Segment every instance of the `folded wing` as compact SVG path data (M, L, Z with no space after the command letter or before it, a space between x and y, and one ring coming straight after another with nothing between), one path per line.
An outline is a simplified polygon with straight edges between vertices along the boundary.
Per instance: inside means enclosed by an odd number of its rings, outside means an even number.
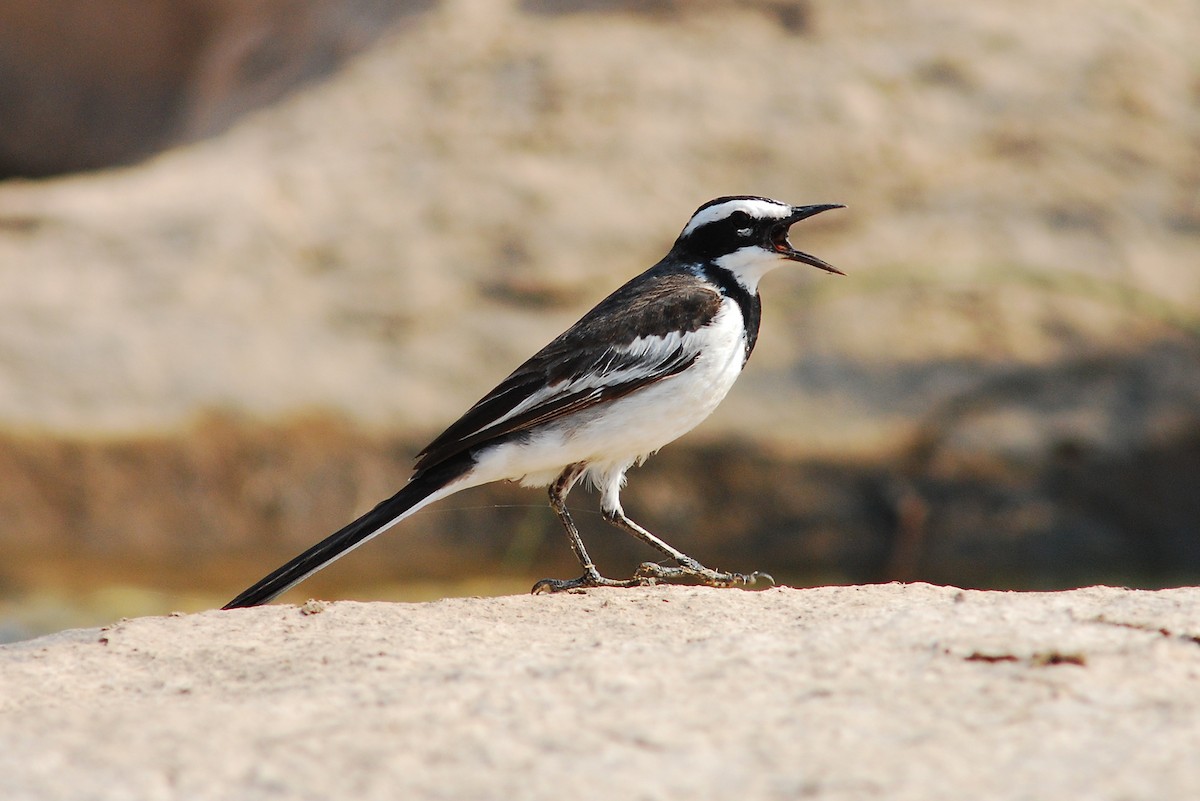
M699 340L692 334L711 322L721 307L722 296L695 276L665 273L652 269L617 290L517 369L418 454L415 470L423 472L461 453L624 396L688 369L699 355Z

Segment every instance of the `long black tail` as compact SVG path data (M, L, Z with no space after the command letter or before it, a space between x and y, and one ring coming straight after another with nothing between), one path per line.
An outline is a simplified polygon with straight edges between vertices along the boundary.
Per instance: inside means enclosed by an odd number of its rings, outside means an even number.
M222 608L229 609L257 606L268 602L309 576L396 523L420 503L466 473L474 464L468 454L461 454L458 458L418 473L397 493L357 519L286 563L248 588Z

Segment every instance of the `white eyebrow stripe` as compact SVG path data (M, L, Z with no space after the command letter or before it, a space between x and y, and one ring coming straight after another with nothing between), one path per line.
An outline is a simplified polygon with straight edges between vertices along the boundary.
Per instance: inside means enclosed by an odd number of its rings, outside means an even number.
M700 227L726 218L737 211L744 211L755 219L786 218L791 212L791 207L783 204L760 199L734 199L708 207L694 215L680 235L686 237Z

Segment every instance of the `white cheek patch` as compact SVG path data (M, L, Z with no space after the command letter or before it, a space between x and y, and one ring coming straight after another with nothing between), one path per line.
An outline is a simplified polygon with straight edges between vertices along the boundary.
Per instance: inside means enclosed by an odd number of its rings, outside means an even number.
M757 246L747 246L713 260L716 265L727 270L751 293L757 291L758 283L766 273L786 263L788 259L778 252L766 250Z

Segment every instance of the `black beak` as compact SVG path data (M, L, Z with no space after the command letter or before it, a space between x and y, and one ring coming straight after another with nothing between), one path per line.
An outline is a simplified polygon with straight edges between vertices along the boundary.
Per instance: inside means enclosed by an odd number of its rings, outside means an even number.
M792 213L777 226L772 229L771 246L790 260L798 261L834 274L845 275L842 271L815 256L796 250L787 239L790 226L798 222L826 211L834 209L845 208L843 204L816 204L818 205L796 206L792 208Z

